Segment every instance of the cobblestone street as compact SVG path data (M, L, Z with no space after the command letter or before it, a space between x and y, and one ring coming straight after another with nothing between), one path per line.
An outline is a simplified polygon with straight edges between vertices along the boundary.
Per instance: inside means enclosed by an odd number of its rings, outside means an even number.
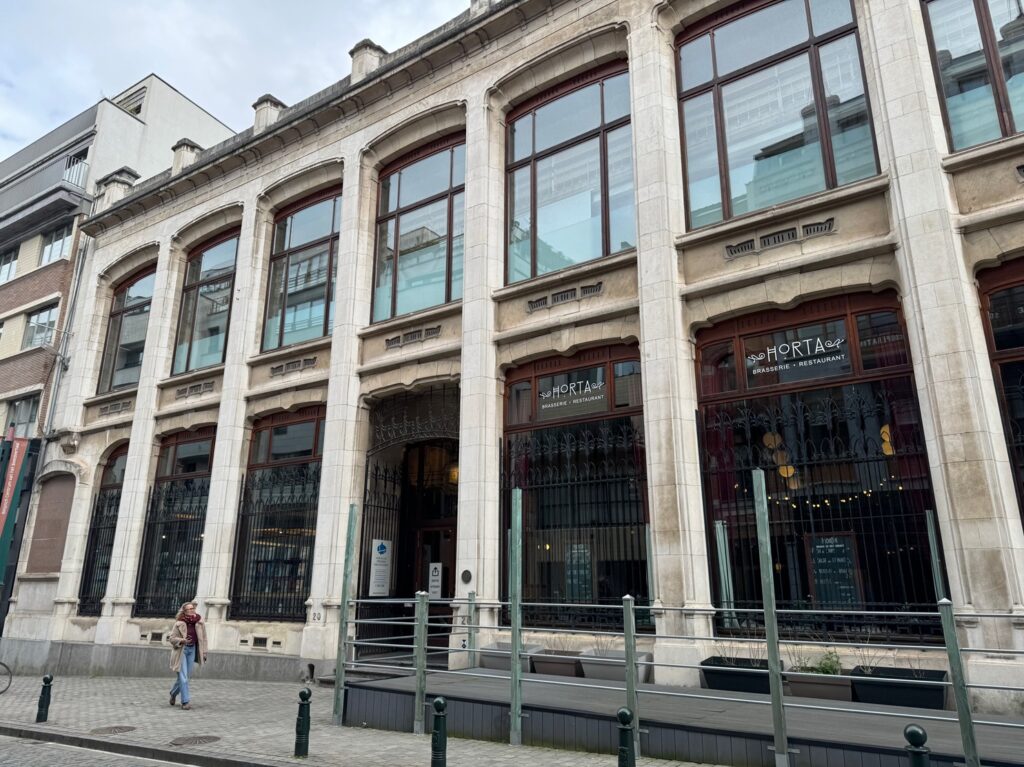
M55 679L48 723L35 726L36 706L41 685L39 677L16 677L9 691L0 697L0 732L34 729L69 739L88 738L137 746L133 757L71 751L54 744L36 745L27 740L3 742L1 765L48 765L62 762L109 767L132 767L165 763L135 758L172 759L180 765L189 753L197 757L195 764L237 764L272 765L297 764L292 755L299 684L193 679L193 711L169 707L167 694L171 679L66 677ZM386 767L426 767L430 761L430 736L335 727L331 724L332 688L313 688L309 765L359 764ZM505 744L449 739L448 764L457 767L530 764L539 767L613 767L616 756L509 746ZM641 759L637 764L649 767L689 767L688 763ZM171 745L176 738L217 739L200 745ZM135 729L114 735L96 732L110 727L131 727Z

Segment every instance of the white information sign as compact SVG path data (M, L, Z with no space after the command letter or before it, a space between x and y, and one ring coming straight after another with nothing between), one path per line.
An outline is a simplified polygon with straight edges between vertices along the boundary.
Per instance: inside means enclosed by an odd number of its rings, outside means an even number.
M373 539L371 550L370 580L368 597L390 597L391 579L392 545L391 540Z
M431 599L442 599L442 577L443 565L439 562L435 562L429 564L429 595Z

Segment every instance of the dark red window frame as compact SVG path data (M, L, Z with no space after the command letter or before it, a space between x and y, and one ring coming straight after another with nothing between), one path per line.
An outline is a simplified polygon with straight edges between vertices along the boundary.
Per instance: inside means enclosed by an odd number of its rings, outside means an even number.
M137 269L118 283L113 292L113 300L110 307L113 307L119 294L127 292L134 284L156 272L156 264L152 263ZM120 324L122 316L126 311L136 310L144 304L152 305L152 295L149 300L129 307L123 305L121 309L116 310L112 308L108 316L107 331L107 339L109 339L109 326L116 320L119 324L118 340L120 337ZM97 385L97 395L119 390L112 387L112 381L103 382L103 360L107 357L106 338L101 356L100 375ZM133 387L126 386L118 388L128 389ZM110 370L110 377L113 378L113 370Z
M247 465L249 469L259 469L301 463L321 461L323 450L322 440L325 436L326 405L312 405L290 412L277 413L257 420L253 423L248 461ZM313 450L312 455L297 458L256 462L255 455L257 444L257 433L265 431L270 431L267 447L268 456L272 455L273 443L273 428L308 422L315 422Z
M156 482L163 482L186 478L211 477L216 444L216 426L207 426L191 431L184 431L176 432L161 439L157 470ZM172 459L169 463L173 466L176 460L176 451L181 445L200 442L210 441L210 471L202 472L189 472L173 474L160 474L161 459L167 449L172 450Z

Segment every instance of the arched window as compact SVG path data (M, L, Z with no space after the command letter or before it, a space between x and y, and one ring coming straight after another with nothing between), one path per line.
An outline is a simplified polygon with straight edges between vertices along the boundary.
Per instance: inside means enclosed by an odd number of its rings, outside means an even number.
M238 231L217 237L189 253L186 269L172 371L173 375L223 363L228 332L238 240Z
M462 296L465 160L464 136L460 134L436 142L391 164L382 170L380 178L372 320L376 322L457 300Z
M337 251L342 197L340 189L334 188L286 208L277 216L274 231L262 349L266 351L329 335L333 319Z
M155 267L148 267L122 283L115 291L111 309L97 392L102 393L137 385L140 375L155 279Z
M79 594L79 616L100 616L101 602L106 592L122 489L128 457L128 442L111 452L103 472L99 489L95 497L88 537Z
M689 227L696 228L866 178L879 172L854 12L850 0L782 0L750 10L740 4L683 33L679 40L679 87Z
M629 78L625 62L618 62L561 85L517 107L509 114L507 149L507 249L506 282L510 284L636 247L636 235Z

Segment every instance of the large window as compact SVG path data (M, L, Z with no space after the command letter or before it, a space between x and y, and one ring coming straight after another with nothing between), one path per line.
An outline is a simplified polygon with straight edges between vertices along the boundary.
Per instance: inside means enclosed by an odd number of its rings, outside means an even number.
M40 399L39 395L35 394L21 399L9 401L7 409L7 428L13 428L15 437L24 438L31 438L34 434Z
M622 627L621 596L631 593L640 605L649 604L648 528L640 363L634 346L591 349L571 358L549 358L515 369L507 374L503 490L504 531L509 529L508 509L514 487L522 490L523 599L532 605L523 614L530 625ZM650 627L650 615L644 610L638 619L641 626ZM608 610L594 609L593 605L609 605ZM566 605L581 604L577 610Z
M629 77L622 62L588 75L518 107L509 116L507 151L507 284L518 282L635 247L636 238Z
M58 315L58 306L54 304L35 311L27 315L22 345L22 349L51 345L53 338Z
M325 407L315 406L294 413L275 415L254 424L248 471L245 481L239 517L230 614L233 620L305 621L305 603L309 595L318 506L321 460L323 449Z
M903 613L933 611L936 598L925 514L935 508L926 449L904 326L895 294L826 298L789 311L773 311L722 323L698 334L698 366L700 385L699 428L706 525L719 632L760 631L761 588L752 471L764 470L775 568L775 586L779 609L815 611L811 614L780 615L781 629L789 636L853 635L914 641L942 640L937 620L908 617Z
M955 151L1014 134L1024 128L1024 10L1018 0L925 0L924 5L951 149Z
M341 208L341 192L335 189L317 195L285 210L278 217L274 231L262 349L266 351L329 335L333 319L337 251Z
M382 170L377 221L377 248L372 317L375 322L453 301L462 297L464 210L465 152L464 137L458 136L438 142Z
M92 519L90 525L79 595L79 616L100 616L101 603L106 591L112 557L114 539L121 495L128 457L128 444L124 443L111 454L103 471L99 489L94 499Z
M854 15L850 0L783 0L751 12L685 32L679 44L679 86L689 227L696 228L868 177L879 172Z
M43 244L39 261L40 266L48 264L61 258L69 257L71 248L73 226L69 223L53 230L44 235Z
M108 326L97 393L102 393L126 387L135 386L138 382L142 363L156 272L151 268L130 278L115 290Z
M11 248L0 253L0 284L6 283L14 278L17 269L18 253L18 248Z
M182 602L195 598L203 541L214 444L215 428L208 427L192 432L183 432L164 438L159 455L155 483L152 490L147 514L134 613L138 617L167 617L173 615Z
M172 371L173 375L220 364L224 361L230 314L238 240L238 233L231 233L196 249L188 256Z

